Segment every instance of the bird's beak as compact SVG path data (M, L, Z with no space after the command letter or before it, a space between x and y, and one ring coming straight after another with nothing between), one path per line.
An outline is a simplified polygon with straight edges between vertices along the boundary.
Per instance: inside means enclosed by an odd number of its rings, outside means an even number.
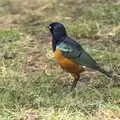
M51 26L47 26L47 27L50 31L51 27Z

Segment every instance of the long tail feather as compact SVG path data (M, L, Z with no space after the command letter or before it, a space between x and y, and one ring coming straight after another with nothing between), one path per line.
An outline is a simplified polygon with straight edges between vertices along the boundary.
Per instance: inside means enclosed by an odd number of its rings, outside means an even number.
M106 75L107 77L112 78L112 72L111 71L109 72L101 68L97 69L102 73Z

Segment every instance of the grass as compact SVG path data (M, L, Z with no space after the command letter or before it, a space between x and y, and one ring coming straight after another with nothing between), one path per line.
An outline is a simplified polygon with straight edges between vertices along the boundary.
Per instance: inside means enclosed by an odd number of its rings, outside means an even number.
M19 0L1 0L0 3L0 59L0 117L1 120L95 120L108 119L112 120L120 118L120 97L119 80L116 76L113 80L113 83L109 82L109 79L103 75L97 72L90 71L83 74L81 76L84 80L84 77L89 77L89 82L79 82L74 92L70 92L70 85L63 86L72 82L73 78L59 68L54 61L53 56L48 38L48 31L45 26L47 26L50 22L54 21L58 21L64 23L70 35L76 39L80 43L81 43L86 50L88 52L93 56L102 67L108 70L112 70L116 74L120 74L120 54L119 56L120 48L119 42L120 24L120 5L119 1L114 2L113 0L106 1L104 0L96 0L88 1L90 0L82 1L84 0L79 0L75 2L72 0L67 1L63 0L60 2L56 0L44 0L46 1L40 0L33 1L25 0L27 1Z

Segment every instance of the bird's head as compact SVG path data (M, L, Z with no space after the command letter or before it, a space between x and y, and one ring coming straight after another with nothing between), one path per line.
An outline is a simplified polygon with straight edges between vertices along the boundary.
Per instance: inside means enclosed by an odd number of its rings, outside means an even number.
M59 38L63 37L67 35L65 28L63 24L56 22L54 22L50 24L49 25L48 27L53 37L55 37L59 36Z
M48 28L52 35L53 51L55 51L56 47L56 45L60 43L63 39L63 38L67 36L66 30L63 24L56 22L52 22L54 23L49 24Z
M49 29L52 34L53 35L57 34L66 35L66 31L64 25L60 23L56 22L54 22L50 24L49 25L48 27Z

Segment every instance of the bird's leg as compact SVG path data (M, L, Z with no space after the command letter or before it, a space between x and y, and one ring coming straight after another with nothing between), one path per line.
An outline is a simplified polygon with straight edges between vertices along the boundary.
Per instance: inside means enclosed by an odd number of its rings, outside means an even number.
M75 88L80 77L80 75L79 74L75 74L74 76L74 80L71 88L71 91Z

